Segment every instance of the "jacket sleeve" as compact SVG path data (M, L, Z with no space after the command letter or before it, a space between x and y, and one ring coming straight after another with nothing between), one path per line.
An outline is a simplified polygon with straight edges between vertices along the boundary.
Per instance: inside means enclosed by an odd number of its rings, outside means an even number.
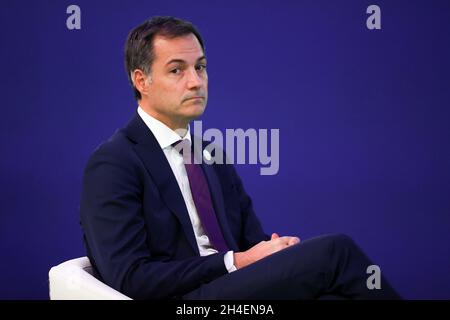
M134 152L105 152L104 148L100 148L93 154L88 163L84 173L80 209L80 217L88 254L104 282L119 291L135 299L156 299L177 297L194 289L204 283L210 282L220 276L227 273L224 263L224 253L218 253L203 257L194 257L177 261L159 261L152 257L150 249L147 245L147 237L142 210L143 182L136 164L138 159Z

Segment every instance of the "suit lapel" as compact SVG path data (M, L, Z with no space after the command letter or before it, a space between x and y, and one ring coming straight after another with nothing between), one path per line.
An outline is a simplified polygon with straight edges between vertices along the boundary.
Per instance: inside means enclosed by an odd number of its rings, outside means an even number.
M204 171L209 187L211 196L214 206L217 218L219 223L221 227L224 238L228 245L231 250L238 251L238 247L231 233L226 216L226 215L222 190L219 180L215 171L214 170L212 165L209 165L203 162L201 165Z
M217 219L222 231L225 240L231 250L237 251L238 249L237 243L231 233L226 215L225 207L221 185L217 174L214 169L213 165L210 165L202 161L201 166L205 174L206 180L207 180ZM203 141L196 137L192 135L193 147L193 152L201 152L201 156L203 160L203 149L204 151ZM201 150L194 150L194 148L198 148L198 146L202 146Z
M190 244L198 255L199 252L193 229L183 197L173 172L161 148L153 134L145 124L138 114L136 113L125 129L127 136L136 142L134 148L146 167L153 179L158 189L163 200L168 208L176 215L182 226L184 232Z

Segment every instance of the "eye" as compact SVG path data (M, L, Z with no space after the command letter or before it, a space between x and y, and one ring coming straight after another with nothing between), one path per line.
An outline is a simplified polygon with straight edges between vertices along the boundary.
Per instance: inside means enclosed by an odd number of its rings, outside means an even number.
M196 66L196 70L201 71L205 71L206 69L206 65L204 64L200 64Z
M175 68L171 70L170 69L170 73L175 74L180 74L181 73L181 69L179 68Z

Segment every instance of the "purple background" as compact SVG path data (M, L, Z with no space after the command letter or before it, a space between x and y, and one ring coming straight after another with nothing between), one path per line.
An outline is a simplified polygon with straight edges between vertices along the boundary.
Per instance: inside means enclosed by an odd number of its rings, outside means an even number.
M172 15L191 20L204 36L209 63L210 97L207 110L202 119L204 127L231 128L280 128L280 172L274 176L259 176L259 166L237 166L266 231L299 236L304 239L328 232L345 232L355 239L404 297L414 299L450 298L450 152L449 148L450 92L450 1L219 1L201 0L177 2L165 1L34 1L2 0L0 7L1 133L0 299L48 299L47 273L50 267L68 259L85 255L80 232L78 211L82 171L93 149L128 120L136 108L123 66L123 45L130 29L152 15ZM382 30L371 31L366 28L366 7L377 3L382 9ZM81 31L69 31L66 27L66 7L74 3L81 7Z

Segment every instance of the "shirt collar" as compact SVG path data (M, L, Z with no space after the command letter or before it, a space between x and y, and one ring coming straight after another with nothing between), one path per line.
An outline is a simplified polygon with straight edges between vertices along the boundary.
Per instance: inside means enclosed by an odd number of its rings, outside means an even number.
M187 132L184 137L180 137L180 135L163 123L155 118L146 113L139 105L137 111L141 118L153 134L158 142L161 148L164 149L170 146L181 139L188 140L191 142L190 128L188 124Z

